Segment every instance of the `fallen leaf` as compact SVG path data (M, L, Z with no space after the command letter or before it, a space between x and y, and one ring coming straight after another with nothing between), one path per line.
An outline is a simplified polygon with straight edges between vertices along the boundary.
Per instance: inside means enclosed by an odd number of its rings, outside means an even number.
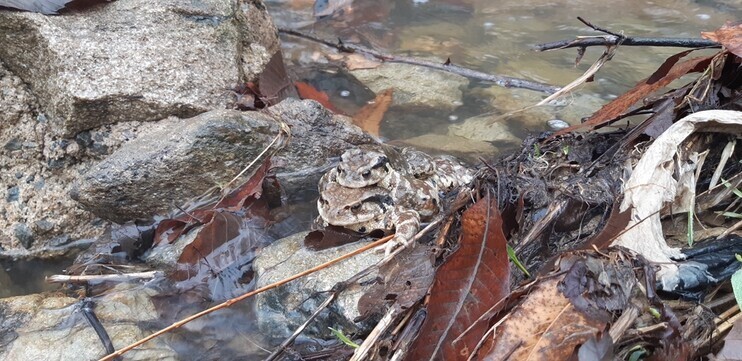
M721 28L713 32L702 32L701 36L709 40L719 43L732 53L742 58L742 23L734 25L731 21L727 21Z
M382 314L385 300L391 303L396 302L403 310L409 308L425 296L430 288L435 275L433 258L429 248L418 246L404 251L396 257L394 261L386 264L379 270L381 281L371 287L358 301L358 310L361 315L360 320L364 319L375 313Z
M272 57L265 67L258 80L259 88L261 95L261 100L268 106L274 105L289 97L297 97L297 92L289 76L286 71L283 59L282 51L278 50Z
M377 137L379 136L380 124L391 104L393 99L393 89L389 88L379 93L373 101L362 108L353 117L353 123L360 127L365 131Z
M437 272L428 303L428 314L406 360L430 360L434 359L455 360L466 359L473 351L487 329L486 323L478 323L467 331L468 327L473 324L486 312L509 294L510 268L506 247L507 242L502 230L502 220L499 213L496 200L489 197L480 200L463 213L461 221L462 236L459 249L447 259Z
M327 109L331 111L336 114L343 114L338 109L334 107L330 101L329 96L324 92L318 90L310 84L305 82L298 82L298 81L294 83L301 99L311 99L316 101L323 105Z
M549 278L542 281L532 289L525 300L508 314L507 319L497 327L494 344L482 359L489 360L568 360L575 351L576 347L597 336L604 329L605 323L595 319L590 319L576 309L564 295L559 291L557 285L561 281L557 278Z
M586 122L563 129L555 132L555 136L564 134L579 130L584 130L597 129L609 124L636 104L655 91L669 84L676 79L689 73L696 72L700 72L706 69L716 55L705 56L691 59L678 63L680 59L694 50L687 50L669 57L651 76L641 81L633 88L604 106L590 117Z

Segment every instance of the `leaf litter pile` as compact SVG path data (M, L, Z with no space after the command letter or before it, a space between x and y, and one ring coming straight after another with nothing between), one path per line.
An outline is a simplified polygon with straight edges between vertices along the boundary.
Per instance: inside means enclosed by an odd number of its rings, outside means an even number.
M689 360L693 359L742 360L742 273L736 273L742 264L742 155L736 143L742 135L742 27L729 24L704 36L725 46L721 51L696 55L693 49L669 57L654 73L579 124L552 134L533 135L525 140L520 151L497 159L483 159L476 182L447 199L444 215L422 229L414 247L401 248L375 266L379 274L357 304L361 319L379 322L370 334L347 334L334 329L335 337L318 350L291 338L272 351L270 359L433 360ZM155 337L179 328L188 322L315 271L321 266L256 291L250 263L263 246L284 235L271 233L280 192L268 156L235 188L181 210L179 215L160 219L149 225L127 225L117 229L68 269L72 275L144 272L134 261L146 249L181 244L165 276L176 297L191 297L202 311L183 320L180 312L168 319L174 324L105 358L110 360ZM265 110L291 93L329 104L327 97L306 84L286 81L282 63L273 73L266 71L259 84L247 84L238 90L237 108ZM352 117L363 129L376 134L392 95L392 89L379 93L375 103ZM305 241L312 250L358 239L340 229L329 228L310 235ZM370 272L367 268L333 289L328 301ZM114 287L105 282L85 290L94 295ZM351 257L386 241L388 236L345 257Z

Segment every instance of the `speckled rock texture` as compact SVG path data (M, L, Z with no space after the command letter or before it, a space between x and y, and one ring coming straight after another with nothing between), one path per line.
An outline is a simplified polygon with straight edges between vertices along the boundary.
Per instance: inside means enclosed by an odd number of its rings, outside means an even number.
M167 0L154 2L145 0L118 0L60 16L49 16L26 12L0 11L0 58L8 68L30 86L54 132L67 137L105 125L128 121L150 121L172 116L187 118L211 109L222 108L230 101L230 87L255 78L279 47L276 30L263 4L258 1L205 0L201 1Z
M47 246L60 246L77 239L93 238L101 234L108 222L78 205L69 195L72 183L127 142L162 128L158 121L170 117L166 122L176 122L175 116L187 118L215 109L224 109L232 99L230 87L256 77L279 47L276 30L269 15L261 1L206 0L202 1L170 0L151 2L140 0L117 0L55 16L6 10L0 10L0 254L20 255Z
M371 138L343 117L334 116L314 101L288 99L264 112L242 112L234 110L214 110L189 119L170 118L159 122L144 135L126 144L83 174L71 191L71 196L87 209L101 218L120 223L135 219L146 219L156 214L175 209L174 205L181 205L201 195L210 189L224 186L264 150L279 133L280 121L291 128L292 139L278 154L285 172L279 173L279 180L287 193L294 194L300 185L315 184L308 180L314 175L318 178L328 166L328 159L339 156L344 150L354 145L372 142Z

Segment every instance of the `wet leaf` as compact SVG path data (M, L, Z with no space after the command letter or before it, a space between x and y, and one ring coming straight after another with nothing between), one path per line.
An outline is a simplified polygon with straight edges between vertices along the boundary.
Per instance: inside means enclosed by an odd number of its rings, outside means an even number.
M364 319L377 312L382 313L384 304L395 302L403 309L407 309L426 295L432 283L435 274L433 266L432 254L429 248L419 246L406 250L395 258L395 260L382 266L379 271L381 282L376 284L359 299L358 310L361 315L360 319Z
M336 114L343 114L336 108L335 108L331 102L327 93L320 91L310 84L305 82L298 82L298 81L294 83L301 99L311 99L316 101L323 105L327 109L331 111Z
M362 108L353 117L353 123L361 128L368 133L378 137L379 136L380 124L391 104L393 99L393 89L389 88L379 93L373 101Z
M282 53L279 49L272 57L259 77L258 83L262 101L268 106L276 104L289 97L297 97L297 92L291 80L286 71Z
M226 299L235 296L245 290L252 282L252 272L251 263L255 256L256 250L267 244L270 240L265 232L266 220L256 217L238 213L225 211L214 212L213 219L202 228L191 243L186 246L178 260L176 271L170 277L178 282L179 288L188 289L199 286L203 286L210 291L212 300Z
M408 360L422 360L437 359L454 360L465 359L474 349L486 330L486 323L479 323L465 334L463 332L494 305L509 294L510 269L506 247L507 242L502 230L502 221L497 206L497 201L488 197L480 200L463 213L461 223L462 235L459 249L447 259L437 272L428 305L428 315L423 324L419 335L406 358Z
M669 57L651 76L638 83L635 87L625 93L604 106L590 117L586 122L557 131L554 135L560 135L579 130L587 130L596 129L607 125L617 117L628 111L632 107L657 90L668 85L673 81L688 73L701 72L705 70L711 62L715 55L694 58L681 62L678 61L694 50L687 50Z
M246 182L228 194L216 205L210 204L188 212L175 218L167 219L162 220L157 226L154 235L154 245L172 243L180 236L196 226L210 222L215 211L224 210L238 210L242 208L247 200L260 197L262 190L262 185L270 169L271 159L268 157Z
M724 339L724 345L720 351L716 355L716 360L727 360L742 361L742 318L738 318L734 323L730 331Z
M304 246L313 251L318 251L335 247L350 243L355 242L367 236L342 227L333 226L329 226L320 230L316 230L308 233L304 240Z
M727 21L721 28L713 32L701 32L702 37L716 42L721 44L732 53L742 58L742 23L734 25L731 21Z

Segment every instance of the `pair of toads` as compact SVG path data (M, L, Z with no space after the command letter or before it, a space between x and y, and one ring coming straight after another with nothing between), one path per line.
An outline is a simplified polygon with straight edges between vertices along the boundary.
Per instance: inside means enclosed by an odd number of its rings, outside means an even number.
M323 175L319 183L320 196L317 203L319 214L318 222L324 226L332 225L342 227L361 233L368 233L374 230L394 231L395 235L385 248L387 254L398 245L407 245L418 231L421 222L430 221L441 209L440 196L453 188L469 184L474 178L472 171L464 166L452 157L444 156L432 157L422 152L409 148L398 149L385 145L370 145L348 150L342 155L340 163Z

